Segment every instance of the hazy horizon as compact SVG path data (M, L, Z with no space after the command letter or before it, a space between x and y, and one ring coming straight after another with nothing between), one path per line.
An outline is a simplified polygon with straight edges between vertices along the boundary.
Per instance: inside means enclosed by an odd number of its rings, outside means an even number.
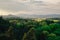
M53 14L60 14L60 0L0 0L0 15L6 15L10 14L14 15L25 14L34 15L34 14L38 15L42 15Z

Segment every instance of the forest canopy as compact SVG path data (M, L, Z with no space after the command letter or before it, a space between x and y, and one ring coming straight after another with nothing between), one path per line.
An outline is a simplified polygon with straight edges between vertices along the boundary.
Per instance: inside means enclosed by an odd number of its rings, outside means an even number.
M4 19L3 17L0 17L0 39L3 40L60 40L60 19L53 18L49 19L24 19L20 18L16 19L10 19L12 18L8 19Z

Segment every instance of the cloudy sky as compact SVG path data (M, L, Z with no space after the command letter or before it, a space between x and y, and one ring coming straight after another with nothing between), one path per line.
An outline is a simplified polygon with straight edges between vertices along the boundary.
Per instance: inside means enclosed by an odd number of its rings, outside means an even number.
M53 14L60 14L60 0L0 0L0 15L5 15L12 14L16 15L23 14L32 14L33 15L34 14L39 15L40 13L40 15Z

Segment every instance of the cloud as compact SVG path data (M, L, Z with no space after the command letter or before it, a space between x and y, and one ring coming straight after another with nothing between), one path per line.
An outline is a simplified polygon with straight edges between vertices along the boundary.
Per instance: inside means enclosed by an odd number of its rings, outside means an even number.
M0 10L1 8L0 12L2 9L2 13L3 12L8 12L4 14L5 13L2 14L6 15L5 14L10 14L11 11L11 14L53 14L53 13L57 14L58 13L59 15L60 11L60 5L59 0L37 0L39 1L35 0L36 1L28 0L0 0Z
M59 2L60 2L60 0L35 0L38 1L42 1L46 2L55 4Z
M21 3L12 2L8 1L10 2L1 2L0 5L0 9L13 11L17 11L27 9L26 5L25 5Z
M30 0L14 0L12 1L23 3L30 2Z

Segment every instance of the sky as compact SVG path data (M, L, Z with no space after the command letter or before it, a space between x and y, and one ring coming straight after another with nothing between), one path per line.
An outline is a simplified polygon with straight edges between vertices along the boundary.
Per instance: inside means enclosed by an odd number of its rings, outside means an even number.
M11 14L15 15L26 14L32 15L36 14L37 15L41 15L54 14L60 14L60 0L0 0L0 15L7 15Z

